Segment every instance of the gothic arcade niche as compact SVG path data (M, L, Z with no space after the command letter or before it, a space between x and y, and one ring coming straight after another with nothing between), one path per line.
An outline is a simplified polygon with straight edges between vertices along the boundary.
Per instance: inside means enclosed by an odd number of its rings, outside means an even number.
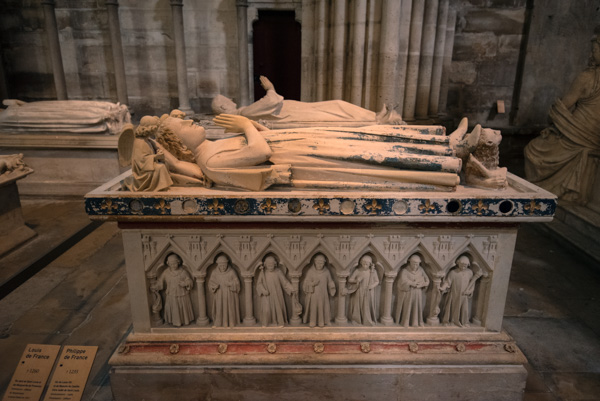
M279 235L263 234L209 234L203 235L143 235L142 240L152 327L163 328L188 326L212 329L245 326L283 328L290 326L307 328L345 326L392 326L400 330L436 326L459 328L484 325L486 315L486 305L495 262L498 239L495 235L388 235L341 235L332 233Z

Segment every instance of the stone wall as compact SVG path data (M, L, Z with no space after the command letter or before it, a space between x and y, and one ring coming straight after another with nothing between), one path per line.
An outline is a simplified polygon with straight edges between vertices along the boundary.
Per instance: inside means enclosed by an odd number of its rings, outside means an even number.
M466 114L471 122L501 128L517 125L539 126L545 123L547 110L553 98L562 94L577 72L582 70L589 53L589 38L595 25L599 23L600 0L583 0L575 2L556 0L456 0L453 4L458 14L448 101L448 114L456 120ZM120 0L119 12L130 106L136 119L145 114L159 114L178 106L177 84L171 8L169 0ZM237 31L235 0L185 0L183 9L186 38L187 66L191 106L197 112L210 113L210 101L217 92L235 98L238 94ZM117 101L108 28L108 18L104 0L56 0L56 13L69 99L97 99ZM9 96L26 100L52 99L56 97L53 81L52 68L44 28L44 15L39 1L4 0L0 23L1 54ZM528 42L524 42L528 4L533 6ZM507 113L497 115L496 100L504 100ZM519 111L512 122L509 118L510 112L518 102ZM521 50L522 43L529 43L525 59Z
M121 0L119 10L127 84L130 106L137 117L149 113L162 113L178 105L177 84L171 8L169 0L149 0L145 1ZM237 61L236 10L234 1L204 0L184 2L184 23L191 104L196 111L208 111L212 97L220 92L233 97L237 92ZM56 0L56 12L62 55L67 83L67 91L69 99L99 99L116 101L117 97L114 77L106 8L103 0ZM51 62L44 30L44 16L39 1L3 1L3 12L0 18L2 54L9 96L27 100L48 100L56 97L53 81Z
M456 117L463 115L468 116L470 121L493 126L508 126L508 112L511 108L513 92L518 70L517 68L526 14L526 0L471 0L459 2L452 68L450 75L450 85L448 103L448 113ZM504 101L507 113L498 115L496 104L498 100Z

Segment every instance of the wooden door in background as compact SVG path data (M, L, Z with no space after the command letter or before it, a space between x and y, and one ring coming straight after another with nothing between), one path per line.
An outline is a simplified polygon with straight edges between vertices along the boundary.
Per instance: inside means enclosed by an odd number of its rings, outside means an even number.
M276 91L286 99L300 100L301 88L301 26L295 19L295 11L267 10L258 10L259 19L253 23L254 86L254 100L258 100L266 94L260 83L259 76L264 75L274 84Z

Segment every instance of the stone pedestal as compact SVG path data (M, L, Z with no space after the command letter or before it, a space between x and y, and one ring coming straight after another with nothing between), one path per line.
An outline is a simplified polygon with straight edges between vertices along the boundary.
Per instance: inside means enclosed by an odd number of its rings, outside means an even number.
M0 176L0 257L36 235L35 231L26 226L23 218L17 184L17 181L34 172L29 167L23 169L10 172Z
M456 192L379 192L271 190L263 193L175 187L166 192L138 193L118 191L121 176L85 196L87 211L93 219L118 220L123 236L134 329L111 359L113 392L116 400L155 399L295 399L318 398L349 399L520 399L525 385L525 359L512 340L500 329L519 222L550 221L557 205L555 196L509 174L510 188L503 191L484 190L460 186ZM282 277L282 297L277 306L288 313L285 322L264 323L260 308L269 307L263 290L266 259L275 258ZM178 289L177 305L192 305L192 321L178 326L164 323L172 318L174 300L164 286ZM404 281L411 256L418 255L424 286L414 288ZM310 303L324 300L325 327L312 327L307 313ZM217 291L231 291L227 303L239 305L239 312L229 308L228 325L218 311L226 305ZM164 264L173 252L181 258L174 272ZM326 262L322 270L316 270L317 256ZM461 271L460 258L465 258L470 265ZM219 270L224 259L228 270ZM230 271L226 281L222 272ZM319 299L317 286L322 285Z
M29 196L60 197L81 196L108 181L123 171L119 169L117 148L118 136L85 134L37 134L9 133L1 132L0 137L0 154L24 153L28 163L37 173L26 181L20 184L21 194Z
M111 359L111 384L115 400L194 400L203 399L226 400L296 400L313 399L344 400L447 400L451 398L463 400L522 400L527 373L523 365L526 359L509 336L504 333L470 333L468 341L456 341L456 337L448 333L413 333L405 335L386 333L304 333L300 332L282 334L277 332L229 335L223 333L218 337L180 335L130 335Z

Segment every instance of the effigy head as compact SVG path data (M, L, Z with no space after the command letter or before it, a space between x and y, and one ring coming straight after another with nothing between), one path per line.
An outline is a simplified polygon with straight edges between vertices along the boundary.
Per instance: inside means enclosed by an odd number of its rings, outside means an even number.
M230 114L234 114L237 110L237 104L229 98L219 94L213 100L211 104L212 109L214 113L218 115L223 113Z

